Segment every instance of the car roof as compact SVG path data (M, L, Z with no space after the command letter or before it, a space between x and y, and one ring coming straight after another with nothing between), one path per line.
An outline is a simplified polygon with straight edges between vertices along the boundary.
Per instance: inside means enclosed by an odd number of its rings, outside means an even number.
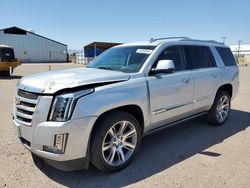
M203 40L193 39L185 37L168 37L164 38L160 38L156 39L151 38L150 40L146 41L142 41L130 43L125 43L118 46L157 46L162 44L166 44L187 45L197 45L214 46L227 47L226 45L220 42L219 42L212 40Z
M0 48L12 48L10 46L2 44L0 44Z

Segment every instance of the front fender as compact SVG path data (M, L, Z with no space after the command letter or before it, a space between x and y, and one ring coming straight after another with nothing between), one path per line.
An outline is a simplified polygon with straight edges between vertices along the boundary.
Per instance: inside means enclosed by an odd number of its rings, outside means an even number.
M136 105L142 109L144 120L144 125L147 125L148 119L149 107L149 103L147 87L145 78L138 78L127 81L104 86L95 88L95 92L89 95L83 97L78 100L72 118L80 118L94 116L99 116L104 113L108 111L122 106L131 105Z

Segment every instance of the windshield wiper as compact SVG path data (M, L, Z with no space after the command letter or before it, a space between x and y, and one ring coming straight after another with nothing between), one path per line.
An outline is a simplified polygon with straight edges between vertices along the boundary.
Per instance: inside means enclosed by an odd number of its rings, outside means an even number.
M107 67L101 66L99 67L95 67L99 69L110 70L115 70L110 67Z

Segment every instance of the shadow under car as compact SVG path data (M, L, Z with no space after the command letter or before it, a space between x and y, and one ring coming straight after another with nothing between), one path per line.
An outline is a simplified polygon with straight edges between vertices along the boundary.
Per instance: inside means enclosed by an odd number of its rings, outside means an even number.
M211 126L200 118L185 122L173 127L167 128L149 136L145 137L142 141L141 147L137 155L131 163L124 169L115 173L106 174L99 171L91 166L89 170L85 170L70 172L66 172L58 170L44 163L36 164L41 171L53 180L65 186L70 187L120 187L129 185L135 183L162 171L163 171L180 162L198 153L212 157L217 157L222 154L205 151L208 148L214 145L222 142L226 139L241 131L244 131L250 124L250 113L237 110L231 110L231 113L227 122L223 126L217 127Z

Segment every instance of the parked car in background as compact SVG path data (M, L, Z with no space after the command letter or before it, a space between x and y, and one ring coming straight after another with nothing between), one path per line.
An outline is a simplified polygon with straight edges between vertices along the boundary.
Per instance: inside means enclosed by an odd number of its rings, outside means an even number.
M21 65L21 63L20 59L15 58L14 49L9 46L5 45L0 45L0 76L2 75L6 76L10 76L13 72L14 68L18 67L17 66Z
M239 71L229 47L221 43L213 41L205 41L172 37L174 38L153 39L149 41L119 45L108 50L99 56L85 68L72 69L48 72L23 78L18 84L13 113L13 120L21 143L32 152L34 159L41 158L50 165L63 170L71 170L87 168L90 162L101 171L112 172L124 168L133 158L140 147L142 136L183 121L200 116L206 116L208 121L213 125L218 126L223 125L229 117L231 101L237 93L239 86Z

